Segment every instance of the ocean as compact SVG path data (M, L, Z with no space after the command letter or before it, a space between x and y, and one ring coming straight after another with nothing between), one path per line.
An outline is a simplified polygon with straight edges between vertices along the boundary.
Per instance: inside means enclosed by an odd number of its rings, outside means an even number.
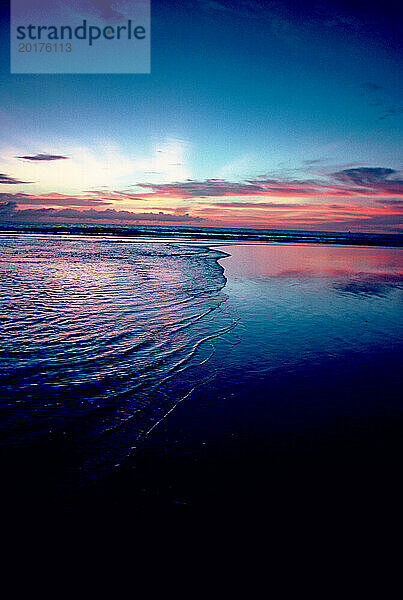
M153 515L169 511L203 514L246 505L262 511L268 503L306 493L319 478L343 492L361 478L361 489L367 489L369 474L388 474L399 449L402 417L400 372L403 346L403 259L399 236L391 236L391 247L373 245L386 239L349 244L329 240L331 234L315 234L315 239L290 242L249 239L250 232L235 241L214 232L214 239L157 236L120 235L116 232L37 231L3 231L0 238L1 306L0 377L2 392L0 419L3 499L23 512L37 505L62 513L74 509L125 511L135 518L152 509Z

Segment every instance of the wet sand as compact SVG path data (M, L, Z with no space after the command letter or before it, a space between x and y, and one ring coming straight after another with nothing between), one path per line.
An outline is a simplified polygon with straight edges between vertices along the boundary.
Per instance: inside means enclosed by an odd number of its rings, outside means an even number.
M310 526L343 527L346 522L365 525L372 512L392 508L397 497L399 461L402 446L400 434L403 418L400 401L401 335L401 251L385 249L276 246L219 247L232 256L221 260L228 279L226 289L231 309L237 311L239 326L213 363L221 361L216 377L196 391L153 430L134 455L80 505L88 516L97 512L112 519L124 515L125 523L236 523L239 528L253 522L269 528Z

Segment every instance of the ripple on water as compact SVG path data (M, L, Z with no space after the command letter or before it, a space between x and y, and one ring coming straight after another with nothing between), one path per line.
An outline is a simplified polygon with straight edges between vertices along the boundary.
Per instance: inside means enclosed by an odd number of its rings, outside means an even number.
M0 408L3 444L24 445L37 438L59 432L72 437L83 468L94 469L115 462L176 403L207 376L206 364L214 351L214 339L234 326L233 318L223 309L225 277L217 260L222 254L204 247L185 246L174 243L128 243L49 237L45 239L22 235L2 238L0 246L0 267L2 282L0 297L2 332L0 343L0 381L3 391L3 401Z

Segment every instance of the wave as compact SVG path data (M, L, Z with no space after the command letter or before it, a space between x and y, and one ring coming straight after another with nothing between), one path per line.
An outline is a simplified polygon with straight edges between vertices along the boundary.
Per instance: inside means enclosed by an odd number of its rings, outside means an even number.
M215 352L216 341L236 327L236 319L225 307L225 276L218 260L227 255L203 246L187 246L174 243L132 243L59 237L3 236L0 245L0 269L3 283L0 293L2 332L0 343L0 381L3 391L3 400L0 410L2 447L27 446L45 438L69 447L69 478L96 477L122 459L179 402L190 395L199 384L214 374L211 360Z
M28 223L9 223L0 223L0 233L15 232L15 233L58 234L104 236L136 238L172 238L194 240L223 241L249 241L273 243L293 243L338 244L399 247L403 245L403 236L400 232L395 234L377 233L309 231L235 228L190 227L178 226L145 226L88 224L56 223L52 224Z

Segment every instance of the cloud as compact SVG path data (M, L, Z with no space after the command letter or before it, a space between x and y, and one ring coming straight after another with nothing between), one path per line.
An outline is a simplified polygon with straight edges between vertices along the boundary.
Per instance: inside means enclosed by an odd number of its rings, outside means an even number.
M232 182L221 179L209 179L202 181L188 179L183 182L178 182L163 184L156 184L146 183L138 184L139 187L151 190L151 192L142 196L143 199L148 196L173 197L184 199L229 196L290 195L294 195L314 193L315 189L302 187L300 182L286 182L275 180L248 180L244 182Z
M378 204L385 205L394 207L401 208L403 209L403 200L384 198L386 199L378 199L374 201Z
M12 185L19 184L24 184L33 183L31 182L18 180L5 174L0 174L0 184Z
M360 167L345 169L316 178L303 180L288 178L283 179L264 176L239 182L235 182L222 179L207 179L202 181L190 179L181 182L167 183L139 183L138 187L148 190L145 194L137 194L137 199L166 198L172 198L186 200L209 198L242 196L255 197L292 197L297 198L325 196L334 197L380 196L403 195L403 180L399 178L399 173L393 169L378 167L373 168Z
M179 182L160 184L155 184L147 183L139 184L139 187L151 190L153 195L170 196L174 196L182 198L192 198L215 197L231 195L244 195L248 193L254 194L264 189L260 186L255 184L245 183L234 183L218 179L209 179L202 181L188 179L184 182Z
M324 159L312 159L310 160L306 160L302 161L304 165L309 166L314 166L322 163L327 161Z
M55 155L43 153L38 153L40 154L32 155L19 156L15 157L17 158L30 161L45 161L64 160L69 158L69 157L61 155Z
M355 186L359 189L364 187L369 193L376 194L381 193L395 195L403 195L403 179L392 178L398 174L396 170L388 168L368 168L363 167L359 168L347 169L332 174L333 176L338 181Z
M73 197L56 194L53 198L52 195L45 195L33 196L21 193L22 194L0 193L0 201L11 201L17 203L19 206L24 205L35 206L33 205L46 206L85 207L109 205L113 203L104 199L93 198Z
M46 194L10 193L0 194L2 219L43 222L76 221L195 223L228 226L252 226L286 228L314 228L333 229L354 228L363 230L396 229L402 224L403 206L403 181L400 172L392 168L345 165L332 169L316 169L317 173L309 178L309 173L304 171L305 179L288 174L282 176L267 174L241 181L214 178L205 180L187 179L180 181L154 183L150 182L138 183L133 187L133 192L117 189L101 190L102 186L76 194L50 193Z
M362 167L358 168L347 169L331 174L335 177L343 181L348 181L360 185L365 185L372 184L385 179L396 172L395 170L388 168L371 168Z
M17 208L17 204L14 202L10 201L5 203L0 203L0 218L2 218L6 217L6 218L10 217L14 215Z
M91 193L98 194L99 199L106 199L116 201L120 200L125 201L129 200L132 201L143 201L143 199L137 195L130 192L115 190L109 192L95 191Z
M4 203L0 203L0 217L20 221L27 221L42 222L51 219L76 219L82 222L88 220L112 221L159 222L187 223L194 222L200 222L204 219L200 217L194 217L187 214L180 215L176 214L168 214L161 211L157 213L136 213L126 210L118 211L114 209L96 210L92 209L84 210L79 210L72 208L66 208L60 209L46 208L18 210L17 203L13 201Z
M322 208L321 205L306 204L286 203L262 202L239 202L235 201L233 202L219 202L209 203L208 206L223 208L240 208L245 209L245 208L278 210L299 209L297 210L305 209Z

